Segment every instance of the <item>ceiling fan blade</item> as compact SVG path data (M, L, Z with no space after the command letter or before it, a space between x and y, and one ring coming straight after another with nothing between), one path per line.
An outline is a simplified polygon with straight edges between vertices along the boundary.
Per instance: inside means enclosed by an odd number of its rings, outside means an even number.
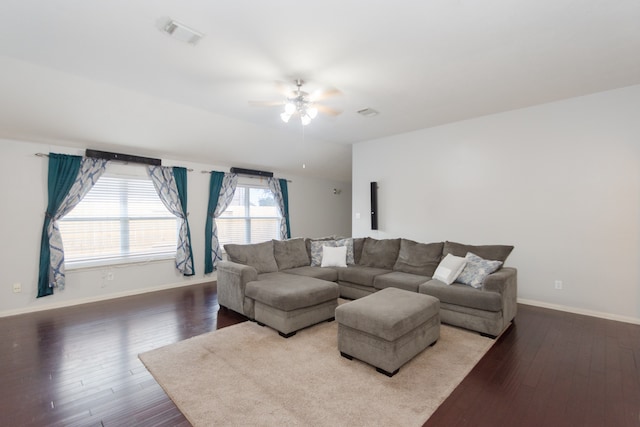
M318 104L314 104L318 111L328 115L335 116L339 115L343 111L338 110L322 105Z
M267 106L265 107L274 106L280 106L285 104L285 101L249 101L249 105L254 106Z
M343 93L339 90L334 88L332 88L322 91L322 90L312 94L310 98L312 102L320 101L334 96L340 95Z

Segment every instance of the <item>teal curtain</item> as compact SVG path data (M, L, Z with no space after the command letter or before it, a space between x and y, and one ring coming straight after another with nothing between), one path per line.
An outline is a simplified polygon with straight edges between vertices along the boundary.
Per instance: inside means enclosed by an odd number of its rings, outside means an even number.
M209 199L205 229L205 274L212 273L216 268L218 260L222 260L222 253L217 235L217 229L215 221L216 217L220 216L229 205L233 199L238 178L237 174L230 174L221 172L213 171L210 178Z
M185 220L187 231L187 237L189 252L188 256L189 260L187 264L191 266L190 272L184 273L185 276L190 276L195 274L195 271L191 241L190 230L188 222L187 195L187 170L183 167L173 167L173 174Z
M51 258L49 235L49 229L53 218L71 189L81 168L82 157L51 153L49 154L48 177L48 203L45 215L41 239L41 245L39 265L38 291L37 298L51 295L54 293L53 287L49 285L50 260Z
M52 153L49 158L48 205L43 228L43 236L41 240L41 255L39 268L38 297L52 295L54 286L61 290L65 288L65 278L64 251L62 238L57 222L71 211L86 195L105 171L108 161L103 159L83 158L76 156L59 155ZM44 264L48 260L48 269Z
M283 202L284 206L284 210L283 214L286 225L287 235L287 239L291 238L290 220L289 215L288 189L288 184L286 179L279 179Z
M214 270L212 251L212 238L214 222L214 214L217 205L225 174L222 172L212 171L210 177L209 198L205 228L205 274L212 273Z

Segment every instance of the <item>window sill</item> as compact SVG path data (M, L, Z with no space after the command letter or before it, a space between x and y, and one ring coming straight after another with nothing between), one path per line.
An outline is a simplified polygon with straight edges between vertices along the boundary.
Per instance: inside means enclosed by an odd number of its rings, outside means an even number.
M107 267L114 267L134 265L143 265L151 263L162 262L176 259L175 254L166 254L164 255L142 256L134 257L118 258L102 259L69 263L65 263L65 267L66 271L72 271L93 269Z

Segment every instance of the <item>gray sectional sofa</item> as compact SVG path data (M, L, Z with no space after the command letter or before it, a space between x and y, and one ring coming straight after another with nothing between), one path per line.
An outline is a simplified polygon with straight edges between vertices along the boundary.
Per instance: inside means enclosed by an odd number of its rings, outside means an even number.
M330 313L334 306L330 296L335 294L348 299L357 299L389 287L430 295L439 299L441 322L476 331L495 338L509 326L517 312L517 269L505 266L488 275L478 288L455 282L449 285L432 278L439 264L448 253L463 258L470 252L484 259L505 262L514 246L498 245L473 246L453 242L421 243L406 239L376 239L368 237L349 239L294 239L247 245L225 244L227 259L218 264L218 299L220 305L275 328L284 336L309 325L334 318ZM323 267L318 265L318 247L347 245L347 259L350 263L345 267ZM285 289L293 289L296 295L282 295ZM270 311L266 314L261 312L256 320L256 308L263 311L265 307ZM279 287L272 294L266 287ZM308 293L314 301L304 301ZM318 306L321 310L307 309ZM271 306L281 307L274 311Z

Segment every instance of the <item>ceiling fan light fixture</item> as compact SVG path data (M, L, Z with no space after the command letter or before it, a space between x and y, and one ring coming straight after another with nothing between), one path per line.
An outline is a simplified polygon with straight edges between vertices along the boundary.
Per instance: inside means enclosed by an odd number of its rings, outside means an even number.
M292 115L296 110L296 106L291 102L287 102L285 105L285 113Z
M303 126L309 125L311 121L311 117L310 116L306 114L302 114L301 117L301 122Z
M308 92L303 91L301 88L304 83L301 79L295 79L296 89L290 91L282 89L282 83L278 84L281 88L280 92L284 94L284 99L280 101L271 101L267 102L249 101L249 105L272 106L276 105L283 106L283 110L281 110L280 117L283 122L288 123L293 116L299 117L303 126L309 125L313 119L317 117L319 113L324 113L329 115L336 116L342 112L316 102L319 101L310 96ZM324 92L324 96L321 92L316 92L317 96L321 97L320 101L325 98L339 94L341 93L337 89L332 89Z
M284 112L280 114L280 118L281 118L283 122L288 123L291 117L291 114L286 113L288 112Z

